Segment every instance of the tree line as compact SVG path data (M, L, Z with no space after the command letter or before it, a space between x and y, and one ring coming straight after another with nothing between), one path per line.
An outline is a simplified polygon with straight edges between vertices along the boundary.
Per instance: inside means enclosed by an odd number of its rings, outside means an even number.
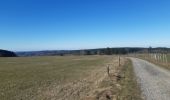
M106 47L108 48L89 49L79 50L55 50L41 51L37 51L21 52L16 52L15 51L16 55L21 56L58 56L73 55L122 55L134 53L170 53L170 48L151 48L153 47L145 48L130 47L114 48Z
M127 47L117 48L112 48L106 47L108 48L94 49L90 49L77 51L77 54L86 55L113 55L117 54L115 55L119 54L123 55L127 54L136 53L150 53L154 52L163 53L170 53L170 49L168 48L150 48L152 47L146 48L127 48L129 47L125 48Z
M14 52L5 50L0 49L0 57L17 57L17 56Z

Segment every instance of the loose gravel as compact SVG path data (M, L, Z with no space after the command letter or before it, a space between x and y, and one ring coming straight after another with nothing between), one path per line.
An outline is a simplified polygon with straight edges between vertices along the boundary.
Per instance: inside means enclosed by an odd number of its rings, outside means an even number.
M136 58L129 58L131 59L133 63L134 69L137 79L138 83L140 84L142 93L144 98L144 100L170 100L170 71L162 68L147 61Z

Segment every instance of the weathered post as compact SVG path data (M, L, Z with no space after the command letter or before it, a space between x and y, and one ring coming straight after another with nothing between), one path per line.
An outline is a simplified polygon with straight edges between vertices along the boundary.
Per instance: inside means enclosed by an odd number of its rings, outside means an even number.
M162 52L161 55L161 62L164 63L164 59L163 56L164 56Z
M119 68L120 66L120 54L119 56Z
M163 56L162 60L163 58L162 62L163 61L164 64L166 62L165 58L165 54L163 53L162 57Z
M160 62L162 62L162 54L160 52Z
M160 54L158 52L157 56L158 54L158 62L160 62Z
M167 60L166 53L164 53L164 63L167 63Z
M160 54L156 53L156 59L158 63L159 61L159 55Z
M165 59L166 65L168 62L167 53L166 55L165 53Z
M157 60L157 56L155 52L154 56L154 60Z
M108 64L107 66L107 73L109 77L110 75L110 69Z

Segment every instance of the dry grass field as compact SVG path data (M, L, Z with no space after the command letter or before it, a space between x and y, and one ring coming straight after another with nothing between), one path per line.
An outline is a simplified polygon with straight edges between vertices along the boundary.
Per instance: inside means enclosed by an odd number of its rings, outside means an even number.
M168 61L170 64L170 54L168 54Z
M161 56L161 61L160 59L158 60L155 59L150 57L148 54L136 54L135 58L136 57L140 57L138 58L144 59L153 63L161 66L167 69L170 69L170 54L166 54L167 60L167 62L163 61L164 60ZM134 56L134 55L133 54L133 56Z
M128 62L125 58L121 58L121 63L122 67L118 67L118 56L66 56L62 57L50 56L48 57L29 57L7 58L0 58L0 99L3 100L105 100L118 99L124 97L129 96L133 97L133 94L128 94L123 92L125 88L120 88L129 86L127 82L122 76L126 77L123 73L130 71L133 73L131 69L127 71L122 68ZM109 63L110 69L110 76L109 78L106 71L106 67ZM130 79L134 76L127 76L128 79ZM134 83L127 88L130 88L134 86ZM128 64L126 65L130 67L124 67L127 68L133 67ZM130 89L136 91L137 88ZM133 83L135 80L129 80ZM123 83L127 83L124 86ZM120 75L120 79L118 76Z

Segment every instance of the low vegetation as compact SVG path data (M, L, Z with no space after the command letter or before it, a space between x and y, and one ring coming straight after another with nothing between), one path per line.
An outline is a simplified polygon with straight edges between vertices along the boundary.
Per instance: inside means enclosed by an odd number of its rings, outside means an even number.
M168 61L170 64L170 54L168 54Z
M160 66L170 70L170 54L166 54L166 61L165 58L161 57L161 59L158 59L158 56L156 60L154 57L150 57L149 54L138 54L135 56L148 61Z
M121 88L118 95L118 100L142 100L140 88L138 84L137 85L137 80L134 73L132 65L132 63L129 59L127 63L126 61L126 64L122 66L121 70L121 74L119 74L123 77L122 78L119 82L119 83L121 87Z
M105 67L107 63L111 62L113 57L105 56L69 56L65 57L29 57L7 58L0 58L0 91L0 98L6 100L22 100L20 99L27 100L49 99L58 98L68 98L69 96L73 98L74 97L79 97L70 94L75 91L77 89L76 95L77 93L84 94L79 92L78 91L80 88L81 92L83 88L88 87L84 86L81 90L81 86L89 84L90 81L86 81L86 80L91 80L91 73L97 74L96 75L96 77L93 74L92 81L93 82L95 78L99 77L103 76L103 75L105 71L104 69L100 76L100 72L98 76L98 71ZM89 89L85 90L83 91L89 91L87 90ZM90 77L89 79L85 78ZM74 87L75 88L70 88L70 87ZM68 90L71 89L73 90Z
M116 56L66 56L62 57L50 56L44 57L28 57L0 58L0 96L1 100L59 100L57 99L63 100L67 100L69 97L69 100L110 100L114 99L123 100L125 98L134 98L134 100L138 100L140 96L133 73L132 66L128 60L124 58L121 58L121 65L119 68L118 57ZM106 68L109 64L110 71L108 76Z

